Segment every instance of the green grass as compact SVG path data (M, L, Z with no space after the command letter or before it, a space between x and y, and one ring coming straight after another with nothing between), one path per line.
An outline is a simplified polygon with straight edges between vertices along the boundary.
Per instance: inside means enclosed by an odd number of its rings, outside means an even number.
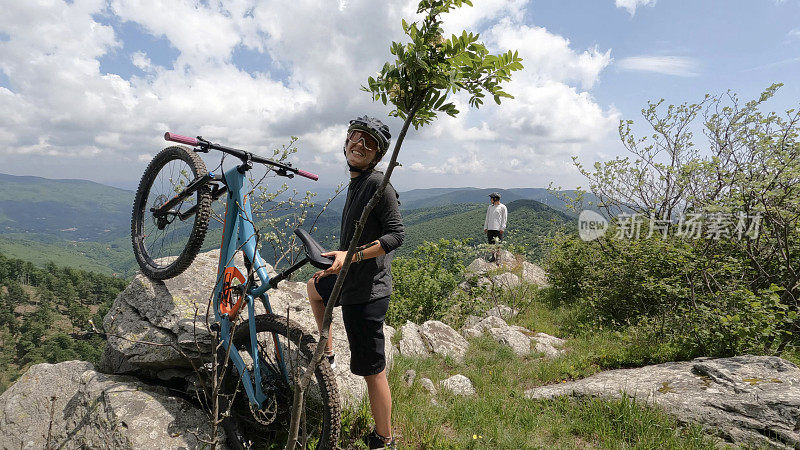
M470 352L462 365L447 358L436 357L424 359L397 357L389 376L393 399L393 426L396 435L400 436L401 448L467 449L472 448L666 448L713 449L715 441L704 435L699 426L683 427L656 407L642 406L627 398L616 400L576 399L533 400L524 398L524 390L529 386L548 382L551 374L560 370L541 370L552 363L535 358L516 358L510 350L488 338L472 340ZM402 378L408 368L417 371L417 381L422 377L429 378L435 383L459 372L471 379L477 391L477 396L467 398L441 392L436 397L437 405L432 404L431 397L418 381L409 387ZM369 412L365 402L355 411L344 414L343 443L344 448L361 448L358 438L369 430Z
M638 448L713 449L716 441L704 433L699 426L682 426L656 406L638 404L628 397L616 400L559 398L552 400L528 400L523 395L528 388L586 377L602 370L636 366L667 361L673 354L659 343L643 342L634 336L603 330L576 333L572 319L575 315L566 307L551 307L545 296L538 294L525 312L510 321L535 331L568 338L568 352L560 358L549 360L535 354L517 358L509 348L486 336L470 340L469 351L463 363L436 356L429 358L411 358L396 356L389 377L393 400L393 429L401 438L401 448L467 449L472 448ZM435 398L437 405L432 404L430 394L418 383L421 378L430 378L435 384L455 374L463 374L471 380L477 392L474 397L460 397L440 391ZM346 448L361 448L357 438L369 431L371 418L365 401L356 411L345 412L342 445ZM408 369L416 370L416 381L409 388L402 378Z

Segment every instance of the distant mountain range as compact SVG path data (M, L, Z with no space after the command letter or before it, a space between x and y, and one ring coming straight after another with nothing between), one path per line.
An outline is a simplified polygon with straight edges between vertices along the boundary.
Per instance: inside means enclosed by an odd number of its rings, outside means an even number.
M135 193L85 180L56 180L37 177L0 174L0 253L41 264L48 261L104 273L130 277L136 270L130 245L130 221L131 207ZM483 217L490 192L499 192L510 213L509 236L521 233L543 233L547 223L562 224L574 219L572 214L565 213L564 203L545 188L483 189L469 188L416 189L399 193L407 234L406 242L398 253L407 255L423 241L444 238L471 238L481 242ZM344 194L334 200L317 223L318 229L315 233L324 245L335 246L330 236L337 235ZM220 232L212 227L205 245L209 249L218 246Z

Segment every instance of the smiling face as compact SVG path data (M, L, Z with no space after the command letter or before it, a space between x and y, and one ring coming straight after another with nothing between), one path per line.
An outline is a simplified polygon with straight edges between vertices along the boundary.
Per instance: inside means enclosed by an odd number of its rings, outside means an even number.
M349 164L360 169L366 169L372 164L376 157L378 145L376 140L367 133L359 130L353 130L348 136L346 143L346 157Z

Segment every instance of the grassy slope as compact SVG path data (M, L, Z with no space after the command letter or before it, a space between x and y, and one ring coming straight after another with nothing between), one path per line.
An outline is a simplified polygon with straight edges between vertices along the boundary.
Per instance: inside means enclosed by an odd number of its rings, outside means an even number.
M683 427L657 407L639 405L628 399L613 401L579 399L533 400L524 398L524 391L532 387L586 377L602 370L661 362L666 356L658 348L606 332L570 333L573 314L566 307L552 307L541 292L537 292L525 313L508 322L537 331L568 338L566 355L556 359L544 359L535 354L522 358L516 357L510 349L485 336L470 340L469 350L463 364L443 357L413 358L397 356L389 377L393 398L393 419L395 432L402 436L402 448L636 448L713 449L714 441L703 433L699 426ZM435 398L438 405L432 404L430 394L416 381L410 388L403 379L407 370L416 370L416 380L429 377L435 384L455 374L465 375L472 381L477 393L474 397L459 397L440 391ZM369 412L365 402L360 409L345 414L345 447L358 445L354 437L368 430Z

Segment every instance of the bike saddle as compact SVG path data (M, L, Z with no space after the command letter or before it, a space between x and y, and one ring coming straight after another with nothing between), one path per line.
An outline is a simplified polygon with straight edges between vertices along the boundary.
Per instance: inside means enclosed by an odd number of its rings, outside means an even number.
M302 242L308 259L311 265L319 269L326 269L330 267L334 261L333 257L322 256L321 253L327 252L319 243L314 240L306 230L298 228L293 231L300 239Z

